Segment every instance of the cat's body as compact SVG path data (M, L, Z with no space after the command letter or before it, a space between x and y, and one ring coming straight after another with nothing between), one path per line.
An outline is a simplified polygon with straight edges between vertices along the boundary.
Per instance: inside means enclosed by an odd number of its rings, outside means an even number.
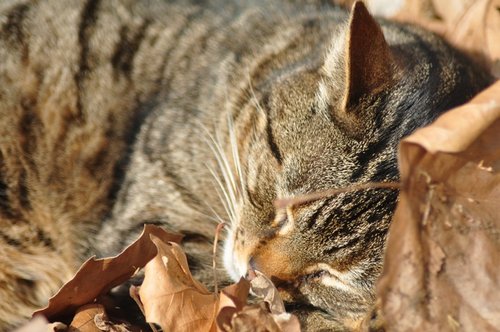
M225 268L233 279L245 273L250 265L272 276L305 324L312 329L323 325L341 329L355 324L372 303L374 282L379 273L384 242L397 195L395 190L370 190L343 194L287 209L288 219L283 211L274 212L273 200L365 182L397 180L396 151L398 139L435 118L440 113L468 99L487 84L489 78L437 38L414 28L382 22L389 49L361 4L347 27L348 13L331 5L273 1L241 2L107 1L13 1L0 4L0 329L19 324L47 299L90 254L114 255L137 236L144 223L155 223L186 234L184 242L195 276L211 283L211 245L218 216L230 224L223 251ZM223 194L216 177L226 189Z

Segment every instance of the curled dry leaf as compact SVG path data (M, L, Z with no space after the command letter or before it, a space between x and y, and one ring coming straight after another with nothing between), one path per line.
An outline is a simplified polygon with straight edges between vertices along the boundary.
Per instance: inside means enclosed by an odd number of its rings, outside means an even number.
M97 316L106 317L104 306L97 304L90 304L81 307L77 309L76 313L69 327L68 332L101 332L101 328L97 327L95 321Z
M219 331L275 331L300 332L300 323L297 317L289 313L285 312L285 306L274 284L263 274L259 271L252 271L254 276L250 282L250 287L252 291L262 302L246 306L241 310L234 310L230 323L227 319L223 327L219 324Z
M491 331L500 329L500 270L498 266L500 259L500 126L500 81L465 105L447 113L433 124L416 132L401 143L400 150L400 165L403 188L390 230L383 272L376 292L387 331Z
M73 278L69 281L60 289L58 293L51 298L47 307L35 312L34 315L41 314L53 321L56 317L72 313L80 306L90 303L100 295L107 293L112 288L121 284L131 278L136 272L140 268L144 267L157 253L157 249L150 239L150 235L152 234L166 242L171 241L178 242L182 239L181 235L169 233L159 227L152 225L145 225L141 236L121 253L115 257L99 259L92 257L83 264Z
M253 294L260 298L268 304L271 313L276 314L280 314L285 312L285 307L283 302L280 296L278 291L270 279L265 276L264 274L259 271L255 270L256 277L251 280L251 290Z
M78 308L67 332L130 332L131 330L127 324L112 322L108 317L104 306L100 304L90 304Z
M235 284L233 284L220 291L219 298L218 311L216 321L218 331L231 331L231 321L233 317L237 312L241 311L247 302L248 295L250 287L250 282L243 278L242 278Z
M217 306L217 296L209 292L203 285L193 278L190 272L185 254L177 244L170 242L165 242L152 235L151 239L157 249L158 255L145 266L145 277L139 292L140 299L143 305L145 316L148 322L160 325L164 331L215 331L215 318Z
M494 74L498 77L500 73L500 23L500 0L400 0L396 1L390 0L368 0L368 4L371 11L376 14L402 21L416 23L441 35L457 47L482 55L491 62Z
M275 332L300 332L300 324L297 317L289 313L272 314L269 310L267 302L260 302L255 304L246 306L232 317L230 328L223 331L240 332L258 332L262 331Z

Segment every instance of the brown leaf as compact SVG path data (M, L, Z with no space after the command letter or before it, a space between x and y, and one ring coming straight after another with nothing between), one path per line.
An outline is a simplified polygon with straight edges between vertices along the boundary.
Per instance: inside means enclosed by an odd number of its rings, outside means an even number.
M232 318L237 312L241 311L246 304L250 287L250 282L243 278L242 278L235 284L233 284L221 290L219 298L218 311L216 319L217 327L218 331L230 331Z
M271 280L267 278L264 274L256 270L255 273L256 277L251 280L251 289L253 293L267 303L269 307L271 313L276 314L280 314L285 312L285 309L283 301L280 296L278 291L275 287Z
M227 331L252 332L281 332L279 325L275 322L273 318L269 313L268 309L265 303L261 301L261 303L248 306L245 307L242 311L237 313L233 318L231 322L231 328L233 329Z
M300 332L300 324L297 317L289 313L271 314L266 302L261 302L256 304L250 305L245 307L234 315L231 321L231 328L224 331L239 332Z
M500 259L500 136L500 81L465 105L442 116L433 124L418 131L403 141L400 147L400 165L403 188L390 230L383 272L377 288L377 292L387 331L489 331L498 330L500 326L500 272L498 266Z
M138 269L144 267L148 261L155 257L157 250L155 246L150 239L150 235L154 235L164 241L170 241L179 242L183 236L176 234L169 233L159 227L152 225L145 225L143 232L138 239L121 253L115 257L99 259L92 257L83 264L73 278L69 281L60 289L58 293L51 298L47 307L37 311L32 315L41 314L52 320L56 317L74 312L79 307L91 302L100 295L104 294L114 287L126 281L135 274Z
M69 332L102 332L96 325L95 321L96 317L101 316L106 316L105 310L103 305L98 304L90 304L81 307L77 309L76 313L69 327Z
M220 331L277 331L300 332L300 324L298 318L291 314L285 312L285 308L282 300L277 290L272 282L263 274L259 271L252 271L254 275L250 283L251 292L261 300L255 304L246 306L242 309L224 309L220 311L218 319L218 326ZM224 321L220 318L224 315ZM229 321L228 317L232 317Z
M500 9L500 0L404 0L395 2L386 0L370 0L369 7L375 12L400 21L416 23L441 35L454 45L475 54L479 54L485 57L492 66L492 70L495 75L500 75L500 52ZM388 7L393 9L387 11Z
M164 331L215 331L215 318L217 306L217 297L206 289L203 285L193 278L190 272L185 254L177 244L171 242L167 243L152 235L151 240L156 246L158 255L146 265L144 281L139 291L140 299L143 305L147 322L159 324Z

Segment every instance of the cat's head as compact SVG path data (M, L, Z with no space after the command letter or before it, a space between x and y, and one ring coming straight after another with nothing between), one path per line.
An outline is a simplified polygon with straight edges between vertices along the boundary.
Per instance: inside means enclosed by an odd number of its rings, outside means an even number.
M396 147L400 138L416 127L432 120L434 103L447 104L425 96L418 100L406 100L404 96L420 96L418 81L427 82L430 73L424 73L421 78L409 79L403 76L412 74L410 66L398 59L397 48L389 47L382 30L360 1L353 6L348 23L328 47L321 64L316 67L300 66L272 82L268 88L256 91L255 112L260 113L250 134L238 136L245 151L243 166L242 193L235 213L236 219L225 242L224 264L234 280L246 274L249 268L260 270L274 281L285 300L320 310L334 319L354 320L364 313L373 301L373 285L380 272L385 238L397 197L397 191L389 189L371 189L342 193L275 209L274 202L278 199L299 196L334 188L347 188L357 183L397 181ZM400 37L402 43L413 41L402 31L392 31Z

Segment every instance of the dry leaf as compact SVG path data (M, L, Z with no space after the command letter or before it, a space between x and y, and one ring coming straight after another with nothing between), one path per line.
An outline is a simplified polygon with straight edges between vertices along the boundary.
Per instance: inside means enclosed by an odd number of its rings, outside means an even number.
M131 330L128 325L112 322L108 317L104 306L100 304L90 304L78 308L74 317L69 327L68 332L130 332Z
M271 313L276 314L280 314L285 312L285 307L277 289L275 287L271 280L267 278L264 274L257 270L255 271L256 277L251 280L251 290L253 294L260 298L268 304Z
M442 116L433 124L416 132L402 142L400 149L400 165L403 188L390 230L384 267L377 291L387 331L491 331L500 329L500 271L498 267L500 256L500 81L465 105L451 111Z
M493 74L500 76L500 53L500 0L400 0L396 1L382 0L368 0L369 8L373 13L401 21L416 23L441 35L450 42L461 49L484 56L491 63Z
M236 314L233 318L231 322L231 329L227 331L236 332L281 332L282 330L269 313L269 311L265 303L261 302L262 303L247 306L241 311Z
M69 327L69 332L102 332L95 324L95 320L98 315L106 316L105 310L103 305L98 304L90 304L78 308L72 321Z
M219 298L218 311L216 321L218 331L231 331L231 321L233 317L237 312L241 311L246 304L250 287L250 282L243 278L242 278L235 284L233 284L220 291Z
M289 313L271 314L266 302L261 302L256 304L250 305L245 307L234 315L232 319L230 328L224 331L239 332L300 332L300 324L297 317Z
M449 2L444 0L434 0L435 7L437 8L438 14L443 16L446 20L448 28L445 37L454 44L471 51L482 53L492 60L500 60L500 49L498 45L500 38L500 11L496 8L500 8L500 0L479 0L475 1L467 0L463 0L464 5L461 7L462 11L451 17L447 16L450 11ZM454 2L461 2L456 0Z
M203 285L193 278L189 270L187 259L181 248L175 243L167 243L152 235L151 240L156 246L158 255L145 266L145 277L139 292L140 299L143 305L146 319L148 322L160 325L164 331L215 331L215 318L217 306L217 297L206 289Z
M252 271L255 275L250 282L250 288L253 294L258 297L261 301L256 304L247 306L233 315L230 326L225 325L226 329L223 331L275 331L300 332L300 324L298 318L290 313L286 313L283 301L273 283L263 274L259 271Z
M157 254L157 249L150 239L150 235L152 234L166 242L171 241L179 242L182 238L181 235L169 233L159 227L152 225L145 225L143 232L138 239L121 253L115 257L99 259L91 258L84 263L74 277L61 288L58 293L51 298L47 307L37 311L33 315L40 314L51 320L58 316L68 314L73 312L79 307L91 302L100 295L104 294L114 287L126 281L132 277L138 269L142 267Z

